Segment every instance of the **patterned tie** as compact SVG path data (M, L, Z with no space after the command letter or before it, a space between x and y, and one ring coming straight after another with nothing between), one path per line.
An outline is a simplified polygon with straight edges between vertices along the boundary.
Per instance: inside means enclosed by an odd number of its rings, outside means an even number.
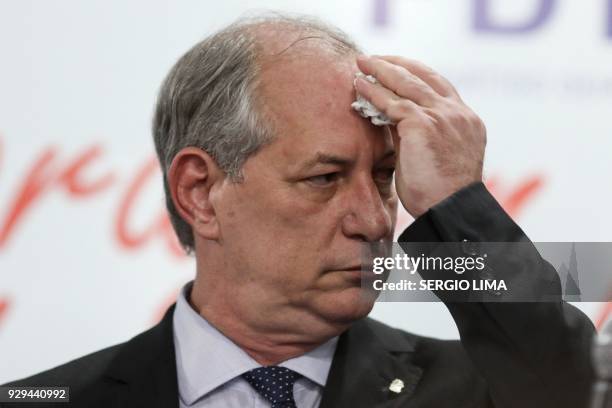
M243 374L243 378L262 396L271 403L271 408L296 408L295 401L293 395L293 387L295 382L301 375L287 368L278 366L271 366L257 368Z

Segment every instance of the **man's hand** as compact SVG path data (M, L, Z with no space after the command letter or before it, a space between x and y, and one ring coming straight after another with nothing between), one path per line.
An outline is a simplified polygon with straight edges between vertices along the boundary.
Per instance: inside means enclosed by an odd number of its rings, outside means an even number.
M482 169L486 138L486 129L479 117L463 102L450 82L423 64L413 60L395 56L370 57L361 56L356 60L362 72L375 77L380 84L373 84L361 78L356 81L356 90L397 124L392 130L397 157L395 179L398 196L407 211L415 218L421 215L434 205L468 184L482 180Z

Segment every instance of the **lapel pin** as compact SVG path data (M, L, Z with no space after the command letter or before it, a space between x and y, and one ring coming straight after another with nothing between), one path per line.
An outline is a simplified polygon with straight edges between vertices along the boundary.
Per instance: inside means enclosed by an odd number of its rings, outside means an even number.
M401 393L401 392L404 387L404 382L400 379L395 379L390 383L389 388L389 390L392 392L397 393Z

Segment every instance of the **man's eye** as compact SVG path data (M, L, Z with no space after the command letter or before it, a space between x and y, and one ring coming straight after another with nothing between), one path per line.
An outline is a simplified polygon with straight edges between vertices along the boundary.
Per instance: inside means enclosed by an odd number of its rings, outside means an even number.
M310 177L306 179L309 183L318 187L326 187L332 184L338 179L339 173L333 172L334 173L329 173Z
M390 168L386 169L382 169L377 171L375 177L378 182L385 183L389 184L392 183L395 170L394 168Z

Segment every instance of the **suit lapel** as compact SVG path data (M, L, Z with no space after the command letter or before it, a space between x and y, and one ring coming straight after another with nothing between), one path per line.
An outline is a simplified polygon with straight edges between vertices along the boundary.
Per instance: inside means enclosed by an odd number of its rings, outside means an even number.
M356 323L340 337L321 402L320 408L330 408L364 406L371 407L392 406L409 401L421 377L422 369L412 362L415 338L368 318ZM399 394L388 389L394 379L401 380L404 385Z
M178 408L178 387L172 321L174 305L166 313L161 322L149 330L135 337L126 343L112 363L107 372L107 376L120 384L117 398L120 402L118 407Z

